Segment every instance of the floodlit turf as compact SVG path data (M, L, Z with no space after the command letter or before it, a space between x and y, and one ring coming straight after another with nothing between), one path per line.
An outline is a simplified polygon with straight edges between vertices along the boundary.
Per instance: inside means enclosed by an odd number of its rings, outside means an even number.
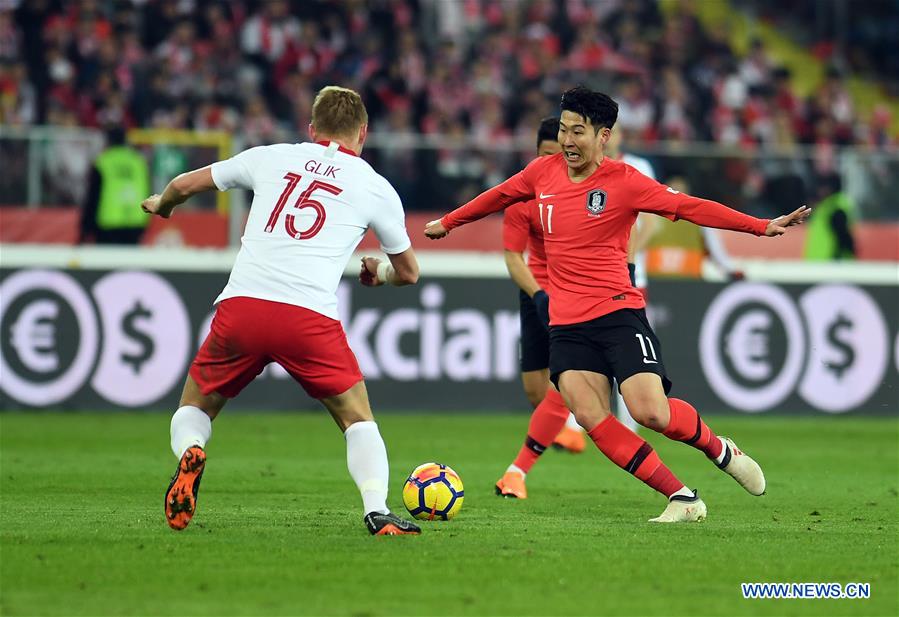
M589 448L583 455L548 452L529 477L530 500L501 500L491 487L519 448L527 421L521 416L446 414L439 416L381 415L380 422L392 463L390 506L402 511L400 490L405 475L418 464L433 459L453 466L465 481L465 502L458 518L448 523L426 523L422 537L371 538L363 527L359 496L346 471L344 440L326 415L226 414L216 422L196 518L186 532L172 532L163 521L163 493L176 462L168 447L168 414L0 414L2 465L0 614L147 615L586 615L609 614L704 615L897 615L899 421L837 418L778 419L767 417L711 418L712 427L730 436L761 462L768 475L768 496L753 498L691 448L653 436L652 441L664 459L689 485L699 487L710 511L702 524L657 527L645 521L663 510L663 500ZM870 600L743 600L740 582L870 582Z

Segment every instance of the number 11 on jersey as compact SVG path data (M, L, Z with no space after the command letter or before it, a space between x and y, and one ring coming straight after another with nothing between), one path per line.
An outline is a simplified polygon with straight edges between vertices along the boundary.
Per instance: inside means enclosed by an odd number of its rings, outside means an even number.
M286 214L285 221L285 228L289 236L297 240L303 240L311 238L318 234L324 225L326 218L326 210L320 202L311 198L312 193L317 190L323 190L334 195L339 195L343 189L316 179L312 181L299 197L293 207L299 210L309 207L315 211L316 217L311 226L305 230L297 230L296 225L296 214ZM288 182L269 217L264 231L271 234L289 198L301 180L301 175L289 171L284 177Z
M544 224L544 205L542 202L538 202L541 225L545 233L552 234L552 218L553 204L546 204L546 221Z

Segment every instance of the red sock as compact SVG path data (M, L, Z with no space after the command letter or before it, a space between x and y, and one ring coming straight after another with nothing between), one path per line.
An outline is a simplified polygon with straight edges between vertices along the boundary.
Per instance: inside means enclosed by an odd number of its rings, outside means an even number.
M553 441L566 422L569 412L559 392L552 388L549 388L545 397L533 412L529 424L527 438L513 463L527 474L539 457Z
M715 459L720 455L723 447L721 441L702 420L695 408L687 402L679 399L669 398L670 421L663 434L673 440L681 441L702 451L710 458Z
M588 434L602 453L606 455L613 462L668 498L684 486L666 466L648 443L618 421L615 417L610 415L591 430Z

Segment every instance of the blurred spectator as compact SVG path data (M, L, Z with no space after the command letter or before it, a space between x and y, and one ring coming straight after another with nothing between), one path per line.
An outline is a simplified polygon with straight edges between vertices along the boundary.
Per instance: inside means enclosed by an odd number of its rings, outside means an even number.
M819 200L813 207L813 216L809 218L804 253L806 260L833 260L854 259L856 251L852 230L857 215L854 201L843 191L841 177L836 174L830 174L820 178L818 182Z
M46 142L42 150L42 168L46 190L44 198L46 204L55 205L80 204L84 203L88 184L85 180L89 174L93 158L98 152L97 144L85 140L83 136L70 136L66 138ZM54 104L48 112L48 124L65 130L78 127L79 120L75 112Z
M762 86L766 85L770 83L772 67L765 50L763 42L759 39L753 39L750 44L750 51L740 64L739 68L739 72L742 79L750 88Z
M762 146L761 155L756 161L755 174L748 183L748 188L757 190L765 207L759 208L757 214L764 217L772 218L793 210L799 205L807 202L806 179L811 172L806 159L799 155L791 120L785 111L776 111L770 121L770 139Z
M648 271L651 276L682 278L701 278L703 273L703 264L707 259L730 280L740 280L744 278L744 274L731 259L720 239L719 231L712 228L698 226L684 220L674 222L660 218L658 222L658 228L654 235L647 252ZM669 177L666 183L670 188L688 194L690 188L686 178L679 176Z
M643 88L639 78L631 77L622 81L617 89L615 98L619 105L618 124L625 133L634 137L630 141L645 139L651 126L653 118L653 108L650 100Z
M16 62L6 66L0 64L0 124L7 125L29 125L34 123L37 117L37 97L35 89L28 79L26 65L20 62Z
M125 131L121 126L107 130L107 148L97 157L89 177L89 186L83 209L79 242L84 243L91 239L98 244L138 244L150 219L140 208L140 203L150 192L149 168L146 161L139 152L125 144Z
M22 38L21 34L15 26L11 12L0 9L0 62L12 62L20 59Z
M247 147L266 145L283 141L283 135L275 120L269 112L264 98L258 95L250 98L247 102L244 109L242 124Z

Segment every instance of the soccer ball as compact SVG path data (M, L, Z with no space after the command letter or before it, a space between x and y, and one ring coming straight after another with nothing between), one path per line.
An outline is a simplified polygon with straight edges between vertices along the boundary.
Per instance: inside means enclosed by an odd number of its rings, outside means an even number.
M406 481L403 490L403 501L410 514L416 519L429 520L448 520L454 517L461 508L464 497L463 484L458 474L448 466L431 462L420 465L414 469Z

